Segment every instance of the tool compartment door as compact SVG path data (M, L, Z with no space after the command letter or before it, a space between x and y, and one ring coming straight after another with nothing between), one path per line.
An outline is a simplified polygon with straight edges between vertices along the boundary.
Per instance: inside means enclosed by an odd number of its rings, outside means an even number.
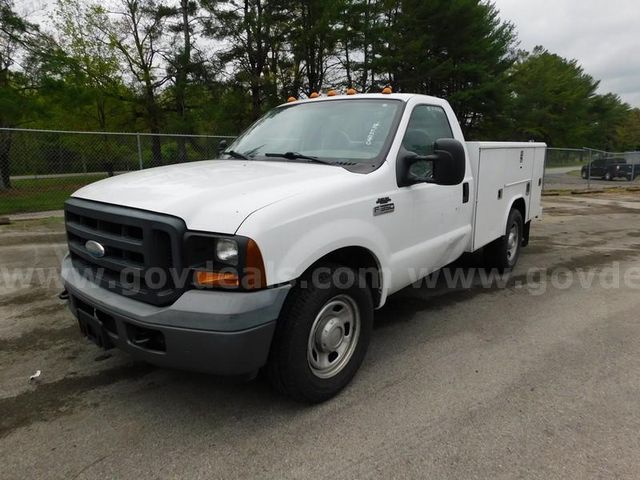
M544 184L544 173L546 161L546 147L540 146L535 148L535 162L533 168L533 173L530 204L530 210L529 221L542 215L541 197Z
M517 198L523 198L529 213L529 201L531 194L533 172L535 163L536 148L528 144L514 145L485 142L481 142L479 146L476 191L477 191L474 224L474 235L473 250L477 250L505 234L506 221L510 207ZM528 222L529 216L527 212L527 216L523 222Z

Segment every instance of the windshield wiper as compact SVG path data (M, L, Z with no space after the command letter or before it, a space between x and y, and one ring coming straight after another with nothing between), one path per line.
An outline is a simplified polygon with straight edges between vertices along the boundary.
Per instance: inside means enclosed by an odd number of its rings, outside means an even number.
M228 155L236 159L250 160L250 158L246 155L239 152L237 152L233 150L228 150L230 151L225 151L222 153Z
M284 153L269 153L263 154L267 157L278 157L287 159L291 160L295 160L300 159L330 165L334 165L334 163L330 161L321 159L321 158L313 156L305 155L297 152L293 152L289 151Z

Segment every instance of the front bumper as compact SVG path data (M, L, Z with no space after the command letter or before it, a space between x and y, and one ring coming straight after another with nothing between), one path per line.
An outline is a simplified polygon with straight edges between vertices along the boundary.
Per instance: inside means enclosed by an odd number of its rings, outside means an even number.
M73 268L70 260L67 256L62 262L62 277L70 296L69 307L78 320L83 333L104 348L117 347L129 353L136 358L159 366L211 373L221 375L240 375L250 373L262 367L266 362L277 318L291 285L253 292L187 291L172 305L165 307L157 307L115 293L88 280Z

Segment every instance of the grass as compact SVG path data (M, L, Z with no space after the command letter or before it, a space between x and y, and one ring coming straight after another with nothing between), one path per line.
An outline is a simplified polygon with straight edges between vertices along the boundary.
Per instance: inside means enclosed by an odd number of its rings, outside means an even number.
M554 168L575 167L581 167L585 163L579 159L574 160L576 161L547 161L545 165L546 168Z
M43 218L16 221L6 225L0 225L0 234L9 232L10 233L18 233L38 231L41 232L58 232L64 230L64 217L47 217Z
M83 186L106 177L106 174L86 174L88 175L63 177L22 179L12 181L12 189L5 191L0 191L0 215L55 210L62 209L64 201L75 191Z

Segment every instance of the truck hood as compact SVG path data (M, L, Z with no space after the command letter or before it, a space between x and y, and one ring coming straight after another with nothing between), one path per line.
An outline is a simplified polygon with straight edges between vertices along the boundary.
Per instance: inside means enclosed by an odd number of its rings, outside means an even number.
M336 166L293 162L226 160L216 160L166 166L119 175L85 186L71 196L78 198L172 215L183 219L189 229L229 234L235 233L243 221L252 213L273 203L313 189L329 189L335 182L359 176Z

